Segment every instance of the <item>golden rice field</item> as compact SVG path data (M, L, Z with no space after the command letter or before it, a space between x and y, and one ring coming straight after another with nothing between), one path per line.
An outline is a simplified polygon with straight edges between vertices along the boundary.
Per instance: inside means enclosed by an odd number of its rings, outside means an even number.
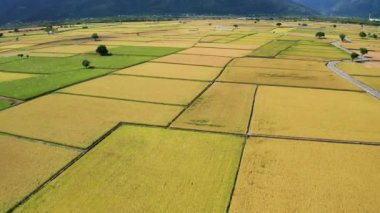
M221 68L200 66L188 65L182 65L166 63L159 63L149 62L144 64L132 67L116 72L118 74L132 75L137 76L154 77L169 78L180 79L195 80L210 81L214 79L218 76L221 71Z
M203 133L134 126L126 126L121 128L100 144L57 179L51 183L20 208L20 212L48 212L57 211L70 212L80 209L85 212L102 211L118 211L123 208L133 212L179 212L185 210L191 212L226 212L229 198L234 184L234 177L238 167L244 138L240 137Z
M5 212L6 210L14 205L28 193L32 191L53 174L64 166L67 162L71 160L79 154L77 151L51 146L40 143L36 143L29 140L0 134L0 166L1 170L0 181L0 212Z
M343 60L336 67L376 90L380 91L379 40L372 38L360 39L358 33L363 30L369 33L380 33L380 27L337 23L311 21L216 19L190 19L168 21L99 23L86 23L57 27L57 33L49 35L38 27L30 31L12 32L1 30L4 35L0 40L0 212L379 212L379 205L380 101L330 69L326 63L333 60ZM340 45L357 52L359 48L367 47L369 62L359 63L350 61L350 55L330 43L340 40L340 33L345 33L352 42ZM106 45L112 54L108 56L97 55L95 50L99 45ZM314 36L319 31L326 32L326 38L320 40ZM85 68L82 63L84 59L90 60L90 69ZM91 38L94 32L101 36L98 42Z
M256 89L256 85L246 85L223 83L216 83L205 93L183 114L171 126L181 128L220 132L224 132L245 134L247 130L253 102L254 96Z
M378 91L380 91L380 75L379 77L365 76L356 76L355 78L360 81L364 83L377 90Z
M176 80L174 79L163 79L144 77L140 77L120 75L111 75L106 77L94 80L75 86L61 90L61 92L73 94L87 95L101 97L113 98L160 103L169 104L180 104L185 105L192 101L198 94L202 92L209 83L205 82Z
M228 67L218 80L222 82L226 82L247 83L259 85L268 85L289 86L298 87L317 88L330 89L345 90L360 91L359 88L340 78L333 73L316 71L307 71L293 70L253 67Z
M362 76L360 75L369 76L379 76L380 78L380 67L378 68L371 68L367 66L368 62L364 63L362 63L348 62L338 63L337 67L349 74L352 75L357 75Z
M308 141L302 141L256 138L250 138L247 142L234 195L232 201L231 212L353 212L376 212L380 207L378 200L380 193L380 184L378 180L380 173L380 166L374 162L380 161L380 147L339 144L319 143Z
M235 57L242 57L248 55L249 51L236 49L224 49L212 48L208 48L194 47L180 52L182 54L204 55L215 56Z
M251 130L251 134L300 137L305 138L328 139L338 140L359 141L376 143L380 143L380 125L376 125L380 118L380 102L376 99L363 93L339 91L333 91L309 89L274 87L260 87L256 100L254 116L252 121Z
M0 112L0 132L5 132L20 135L27 137L51 141L84 148L90 145L108 131L122 121L127 122L166 126L170 122L172 118L182 110L182 107L124 101L71 95L57 94L53 94L35 100L11 109Z
M219 67L223 67L232 59L228 57L216 56L195 55L187 54L175 54L168 56L164 57L154 60L156 62L172 63L177 64L195 65L204 66Z
M255 58L247 57L245 58L240 58L236 59L231 62L230 66L237 67L252 67L269 68L276 69L289 70L287 69L294 70L299 70L304 72L311 71L324 71L329 72L329 71L324 64L325 63L307 60L306 61L282 59L277 59Z

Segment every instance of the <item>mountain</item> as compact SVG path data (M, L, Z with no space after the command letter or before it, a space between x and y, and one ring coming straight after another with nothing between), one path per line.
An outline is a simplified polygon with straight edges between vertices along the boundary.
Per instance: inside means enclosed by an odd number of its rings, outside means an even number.
M191 14L214 15L226 15L230 14L243 15L261 15L265 14L272 15L307 15L315 12L290 0L0 0L0 23L13 22L19 21L24 22L47 20L56 20L70 18L93 17L98 17L124 15L169 15Z
M380 0L293 0L296 2L304 5L308 7L316 10L325 15L340 16L350 16L367 17L371 13L375 17L380 17Z

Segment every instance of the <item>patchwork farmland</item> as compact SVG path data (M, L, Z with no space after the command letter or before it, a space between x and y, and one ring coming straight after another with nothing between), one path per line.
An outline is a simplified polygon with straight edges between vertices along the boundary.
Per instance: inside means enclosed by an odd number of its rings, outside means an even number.
M95 23L84 25L73 25L69 29L57 26L54 34L48 35L45 31L5 32L0 42L0 212L284 212L379 212L380 205L380 94L380 41L373 38L359 38L360 29L357 25L316 22L284 22L278 27L278 21L259 21L226 19L123 23ZM350 52L358 52L361 47L370 50L364 60L352 61ZM354 80L350 81L333 71L327 64L334 61L339 63L334 67ZM380 32L380 27L363 26L365 30L372 33ZM338 34L346 34L352 43L341 42ZM355 82L365 85L376 92L369 94ZM103 55L97 49L103 44L109 52ZM321 31L327 32L323 39L314 36ZM99 38L92 38L92 33L97 33Z

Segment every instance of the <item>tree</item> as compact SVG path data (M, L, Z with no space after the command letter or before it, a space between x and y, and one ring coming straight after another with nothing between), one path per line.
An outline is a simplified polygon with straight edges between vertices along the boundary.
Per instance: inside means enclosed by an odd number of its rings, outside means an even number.
M369 52L368 49L364 48L360 48L360 52L363 57L365 55Z
M362 32L359 33L359 35L362 39L363 38L367 37L367 34L366 33L362 31Z
M47 26L44 30L49 34L54 33L54 27L52 25L48 25L50 26Z
M282 25L282 23L277 23L276 25L277 27L281 27Z
M238 24L237 24L235 24L233 25L236 30L239 26Z
M378 39L378 35L377 34L373 34L373 38L376 39Z
M99 40L100 37L99 36L97 33L93 33L91 37L93 40L94 38L94 42L95 41Z
M20 30L18 28L14 28L14 32L19 32Z
M108 50L106 46L104 45L99 45L97 49L96 50L97 53L102 56L106 56L110 55Z
M315 36L320 39L325 37L325 33L323 32L317 32Z
M88 60L86 59L82 61L82 64L87 70L90 66L91 62Z
M335 24L334 23L333 28L336 28L338 26Z
M344 34L340 34L339 36L342 42L345 41L346 37L346 35Z
M352 61L353 61L359 57L359 54L358 54L354 52L351 54L351 57Z
M3 37L4 33L0 33L0 37Z

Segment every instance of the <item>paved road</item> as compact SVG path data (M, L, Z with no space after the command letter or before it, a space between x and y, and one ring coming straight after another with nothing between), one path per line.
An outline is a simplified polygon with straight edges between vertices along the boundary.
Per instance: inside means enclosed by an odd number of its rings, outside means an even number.
M335 66L339 63L344 62L346 61L332 61L327 64L327 67L332 71L338 75L354 84L362 89L371 95L375 97L379 100L380 100L380 92L361 82L356 79L350 75L339 69Z
M373 88L359 81L352 76L343 71L336 67L337 64L340 63L350 61L348 60L343 60L341 61L332 61L328 62L327 67L332 71L341 77L345 79L354 84L365 91L379 100L380 100L380 92ZM339 41L335 41L337 42L332 42L331 44L340 49L350 54L352 53L352 51L343 47L339 45ZM369 59L365 57L362 57L357 60L358 61L360 62L369 61Z

